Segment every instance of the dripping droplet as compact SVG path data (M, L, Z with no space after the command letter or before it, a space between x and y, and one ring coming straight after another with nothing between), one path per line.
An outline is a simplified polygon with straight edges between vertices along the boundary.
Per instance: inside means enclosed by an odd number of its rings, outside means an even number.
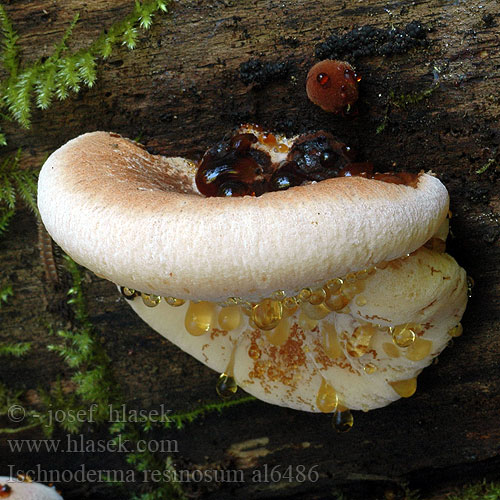
M185 327L188 332L189 333L194 336L200 336L210 331L215 322L215 304L207 301L195 302L191 301L185 315Z
M301 289L297 296L300 302L301 301L305 301L309 300L310 296L311 296L312 292L311 288L304 288L302 289Z
M161 297L157 295L151 294L146 294L142 293L141 296L144 304L148 307L155 307L160 303L161 299Z
M223 330L230 331L235 329L239 327L241 323L242 317L241 310L239 306L228 306L221 309L218 316L218 321L219 325Z
M170 296L169 296L165 298L165 300L167 303L169 305L173 307L178 307L184 304L186 302L182 299L180 299Z
M426 339L420 338L416 338L414 342L408 349L406 353L406 358L412 361L420 361L426 358L430 354L432 347L432 341Z
M290 332L290 327L288 318L283 318L280 322L277 327L270 331L266 332L267 339L272 345L279 346L283 345L287 342Z
M282 303L271 299L264 299L253 307L252 314L252 319L257 327L263 330L272 330L278 325L282 318L283 312Z
M399 325L394 327L392 331L392 338L394 343L399 347L405 348L410 346L415 340L416 336L415 332L406 325Z
M308 300L308 302L312 305L318 305L323 303L326 297L326 293L324 289L320 288L319 289L313 290Z
M463 332L463 328L461 323L458 323L457 325L453 327L448 331L448 335L451 337L457 337L461 336Z
M325 291L330 292L328 293L333 294L340 293L340 290L343 283L343 281L341 278L337 278L328 281L325 286Z
M338 403L338 397L336 392L332 386L323 378L317 395L316 402L317 407L321 412L326 413L330 413L336 410Z
M352 427L354 422L352 414L349 409L342 409L338 408L334 413L332 422L334 429L338 432L345 432L349 431Z
M237 391L238 387L234 378L226 373L222 373L219 377L216 386L216 391L219 396L223 399L227 399L234 395Z
M393 388L397 394L404 398L408 398L412 396L416 392L417 384L417 378L411 378L411 379L389 382L389 383Z
M325 304L313 305L309 302L305 302L301 304L302 311L310 318L314 320L319 320L324 318L332 312Z
M132 300L139 295L141 294L135 290L131 288L125 287L120 287L120 290L122 294L126 299L131 300Z

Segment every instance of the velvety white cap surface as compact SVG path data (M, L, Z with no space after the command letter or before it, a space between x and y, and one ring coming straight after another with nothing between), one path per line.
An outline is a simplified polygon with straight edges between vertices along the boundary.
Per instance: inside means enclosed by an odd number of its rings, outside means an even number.
M448 192L438 179L426 174L419 175L417 188L356 177L342 177L254 197L205 198L198 193L194 185L194 165L184 159L153 156L134 143L114 134L96 132L83 135L69 142L51 155L43 167L39 177L38 203L43 222L54 240L76 261L113 282L148 293L186 299L221 300L233 296L256 299L267 296L275 290L296 291L303 287L320 284L327 278L366 268L381 261L392 260L417 249L434 234L445 218L448 210Z

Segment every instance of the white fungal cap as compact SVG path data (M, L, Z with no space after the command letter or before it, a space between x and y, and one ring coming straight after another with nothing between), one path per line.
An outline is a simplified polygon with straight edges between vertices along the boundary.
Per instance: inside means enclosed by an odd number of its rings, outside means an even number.
M54 487L50 487L34 482L27 482L5 476L0 476L0 489L3 487L7 492L10 487L10 494L4 497L10 500L62 500L62 497L57 492ZM0 494L0 498L3 498Z
M234 390L233 382L264 401L301 410L331 412L347 408L369 410L414 393L417 375L440 353L452 336L458 335L467 297L465 272L443 250L447 231L448 193L434 176L420 173L414 185L403 185L357 177L335 178L257 197L207 198L200 196L194 184L195 166L184 159L152 156L135 144L111 133L98 132L78 137L50 155L39 176L39 208L45 226L57 243L76 261L121 286L132 308L156 331L211 368L223 373L218 390L225 394Z
M326 278L339 276L399 257L417 249L433 235L445 219L448 209L448 195L444 186L433 176L421 174L416 188L357 177L342 177L254 197L205 198L198 193L194 185L194 167L186 159L152 156L135 144L112 134L97 132L77 137L52 154L43 167L39 177L38 203L43 223L53 238L74 260L113 282L149 293L196 300L222 300L234 296L257 299L269 296L274 290L297 291L303 287L320 285Z

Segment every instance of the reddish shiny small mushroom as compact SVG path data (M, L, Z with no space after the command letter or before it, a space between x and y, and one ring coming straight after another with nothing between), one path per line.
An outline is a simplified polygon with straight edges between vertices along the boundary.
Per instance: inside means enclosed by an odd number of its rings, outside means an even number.
M355 103L358 98L358 83L360 79L353 68L349 63L335 60L323 60L312 67L309 72L307 77L306 90L308 97L312 102L328 112L339 113L343 111L349 106Z

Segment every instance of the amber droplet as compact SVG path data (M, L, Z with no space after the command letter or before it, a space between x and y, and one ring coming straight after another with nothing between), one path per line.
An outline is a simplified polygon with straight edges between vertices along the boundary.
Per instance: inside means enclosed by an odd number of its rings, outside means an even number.
M135 290L131 288L125 287L120 287L120 290L122 294L126 299L131 300L132 300L139 295L141 294Z
M360 296L357 297L355 301L356 305L360 306L361 307L367 304L367 300L365 296L360 295Z
M324 301L326 297L326 293L324 289L320 288L313 290L308 300L309 303L313 305L318 305L324 302Z
M317 80L319 84L323 87L327 85L330 81L330 78L328 74L324 73L319 73L317 76Z
M249 349L248 352L249 357L252 359L256 360L260 358L261 356L261 351L257 345L256 344L252 344Z
M329 280L325 285L325 291L329 292L331 294L335 294L340 293L340 290L343 283L343 280L340 278L334 278L336 279Z
M400 357L400 352L397 346L392 343L386 342L384 343L383 343L382 347L384 351L388 356L392 358L396 358Z
M221 329L228 331L234 330L240 326L242 319L242 315L241 308L237 305L233 306L223 307L220 311L218 317L218 322Z
M302 311L310 318L314 320L319 320L324 318L332 312L325 304L313 305L309 302L305 302L301 304Z
M367 364L363 366L363 371L364 369L365 373L370 374L374 373L377 369L377 367L375 364L371 363L367 363Z
M317 395L316 402L317 407L321 412L326 413L330 413L336 410L338 403L338 397L336 392L332 386L323 378Z
M352 427L354 422L352 414L349 409L342 410L338 409L333 413L332 423L334 428L337 432L345 432L349 431Z
M276 328L265 333L269 342L273 345L278 346L284 345L287 341L289 337L290 331L289 319L285 317L279 323Z
M234 395L237 391L238 387L234 377L231 376L223 372L219 377L216 386L216 391L219 396L223 399L227 399Z
M306 331L310 331L314 329L317 325L319 321L315 319L311 319L304 311L301 311L298 318L298 323L299 327Z
M141 296L144 304L148 307L155 307L160 303L161 299L161 297L157 295L151 294L146 294L142 293Z
M2 484L4 485L0 485L0 498L8 498L12 493L12 488L7 484Z
M415 340L412 345L409 346L406 353L406 358L412 361L420 361L427 357L430 353L432 348L432 341L418 337Z
M215 316L216 312L215 308L215 304L207 301L195 302L191 301L185 315L185 327L188 332L189 333L194 336L200 336L210 331L215 323Z
M283 314L282 302L269 299L264 299L253 307L252 314L252 319L257 327L263 330L271 330L277 326L282 318Z
M410 379L403 380L391 382L388 383L393 387L397 394L404 398L410 397L416 392L417 384L417 378L412 378Z
M308 301L312 294L312 292L311 288L303 288L298 294L297 298L301 301Z
M277 142L276 138L273 134L269 133L264 133L261 137L261 142L267 145L271 146L275 146Z
M340 295L331 295L325 299L325 305L332 311L339 311L343 309L349 302L349 299L344 296L343 294L338 294Z
M448 331L448 335L451 337L457 337L461 336L463 332L463 328L460 322L457 325L452 328Z
M337 359L346 358L340 344L336 330L334 324L324 321L321 326L321 330L323 335L322 344L324 350L327 356L332 359Z
M185 302L185 300L176 298L171 296L169 296L165 298L166 303L171 306L174 307L178 307L184 304Z
M408 347L415 341L416 335L414 331L406 325L399 325L394 327L392 331L392 338L394 343L399 347L403 348Z

